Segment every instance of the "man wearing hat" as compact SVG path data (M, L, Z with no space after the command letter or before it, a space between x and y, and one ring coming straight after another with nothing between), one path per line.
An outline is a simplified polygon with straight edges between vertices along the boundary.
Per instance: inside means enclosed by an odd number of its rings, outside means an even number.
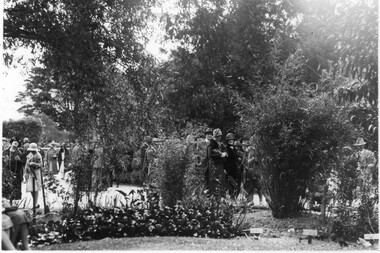
M354 144L353 145L355 149L355 158L357 159L358 163L358 170L359 168L368 167L372 167L374 166L376 162L376 158L375 157L374 152L373 152L364 148L366 143L363 138L358 138Z
M210 194L215 194L219 197L224 197L227 187L226 172L224 166L225 159L228 155L226 151L226 147L222 142L222 131L218 128L213 130L213 137L210 141L208 148L208 153L210 158L209 161L209 171L208 175L209 179L208 189Z
M205 132L205 140L209 145L211 138L212 140L213 134L213 132L211 128L207 128Z
M364 148L366 143L363 138L358 138L354 144L353 144L355 151L353 155L354 157L357 161L357 169L359 174L358 177L360 182L359 185L360 189L361 187L362 192L366 192L370 190L370 186L372 182L372 176L374 172L375 171L373 171L377 162L374 154L375 153L371 151Z
M204 170L204 178L206 187L208 186L209 182L208 173L209 175L209 160L208 147L212 138L212 130L211 128L207 128L204 134L205 138L204 139L200 139L196 144L196 148L195 152L197 156L197 165L203 168L201 169Z

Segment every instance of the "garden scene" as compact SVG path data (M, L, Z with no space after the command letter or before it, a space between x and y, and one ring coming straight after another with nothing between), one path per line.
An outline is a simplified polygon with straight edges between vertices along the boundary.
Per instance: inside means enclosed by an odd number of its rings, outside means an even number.
M378 150L378 2L374 0L363 1L329 0L96 0L80 1L58 0L4 0L4 22L3 47L4 75L20 68L26 77L19 92L10 99L19 105L20 119L9 118L2 121L2 192L3 214L2 250L11 250L306 250L378 250L379 231ZM5 82L7 88L15 84Z

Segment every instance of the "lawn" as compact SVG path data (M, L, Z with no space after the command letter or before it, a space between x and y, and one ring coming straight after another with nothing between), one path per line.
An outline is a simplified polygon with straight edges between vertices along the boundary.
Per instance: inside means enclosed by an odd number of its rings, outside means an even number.
M347 247L342 247L337 243L317 240L313 240L312 244L308 244L307 240L300 241L295 238L282 237L278 238L267 238L259 237L258 241L250 237L239 237L232 239L217 239L201 238L179 237L138 237L136 238L123 238L115 239L107 238L96 241L86 241L45 246L37 249L40 250L101 250L224 250L222 251L231 250L300 250L304 251L319 250L327 251L338 250L376 250L379 246L366 249L363 246L352 243Z

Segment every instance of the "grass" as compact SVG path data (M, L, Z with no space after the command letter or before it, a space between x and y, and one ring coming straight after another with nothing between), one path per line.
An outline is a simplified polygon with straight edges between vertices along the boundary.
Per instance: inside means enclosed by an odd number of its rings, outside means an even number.
M317 250L321 251L350 250L365 250L362 245L351 244L347 247L342 247L337 243L317 240L313 240L312 244L308 244L307 240L302 240L300 243L298 239L285 237L275 238L266 238L260 237L257 241L251 237L239 237L232 239L218 239L202 238L180 237L147 237L125 238L114 239L108 238L97 241L85 241L67 244L62 244L42 247L37 250L86 250L90 251L95 250L177 250L215 250L230 251L275 250L297 250L306 251ZM379 247L372 247L366 250L375 250Z

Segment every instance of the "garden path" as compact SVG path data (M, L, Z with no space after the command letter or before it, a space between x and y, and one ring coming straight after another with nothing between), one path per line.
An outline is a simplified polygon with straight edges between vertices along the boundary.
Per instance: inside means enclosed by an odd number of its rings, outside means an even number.
M126 204L126 199L119 191L129 194L132 190L136 191L137 190L142 189L142 187L134 185L124 184L116 185L114 183L112 187L108 187L106 191L99 192L97 200L97 205L105 207L110 206L121 206ZM45 194L46 202L50 209L50 211L59 211L62 207L63 201L63 197L57 194L50 191L45 190ZM22 198L19 203L19 207L25 209L32 209L32 199L31 194L26 192L26 185L22 183ZM57 190L63 189L66 191L71 188L69 182L65 179L61 179L61 177L57 175L56 179L57 178L60 184L57 186ZM38 201L41 211L44 206L43 201L42 191L40 191ZM82 201L78 202L80 207L85 207L87 200L87 196L83 196ZM253 204L258 205L259 203L259 197L255 192L253 199ZM268 206L264 196L263 198L263 206ZM241 194L238 198L242 198ZM90 197L93 198L93 195Z
M117 187L115 183L112 187L108 187L106 191L99 192L97 200L98 205L103 206L118 206L125 205L126 201L123 195L116 190L124 191L127 195L133 190L135 191L143 188L138 186L132 185L122 184ZM49 207L51 211L57 211L61 209L63 201L63 197L59 196L55 193L45 190L45 194L46 202ZM20 208L28 209L32 209L32 199L31 194L26 192L26 185L22 183L22 197L19 203ZM66 191L71 188L70 183L63 179L57 177L59 184L57 187L57 190L63 189ZM38 204L43 211L44 205L42 191L40 191L38 199ZM87 201L87 196L83 196L81 202L80 200L79 206L83 207Z

